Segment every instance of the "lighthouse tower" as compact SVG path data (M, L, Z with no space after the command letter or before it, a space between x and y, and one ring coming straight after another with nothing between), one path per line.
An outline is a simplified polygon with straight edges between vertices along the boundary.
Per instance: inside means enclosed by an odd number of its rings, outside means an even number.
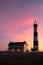
M34 26L33 24L34 29L34 33L33 42L33 48L30 50L37 52L38 52L38 34L37 30L38 24L37 26L37 21L34 21Z

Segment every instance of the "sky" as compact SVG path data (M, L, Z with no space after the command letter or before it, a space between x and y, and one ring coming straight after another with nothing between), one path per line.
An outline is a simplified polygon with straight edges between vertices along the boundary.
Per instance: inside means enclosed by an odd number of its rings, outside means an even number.
M37 21L38 27L38 31L37 29L38 33L38 38L39 44L38 48L39 46L39 51L43 51L43 0L0 0L0 51L3 50L7 50L8 48L8 44L10 41L14 42L18 42L16 41L21 42L19 41L23 42L21 41L26 41L28 45L28 50L32 50L31 49L33 46L33 33L34 35L33 30L34 30L33 26L35 19Z

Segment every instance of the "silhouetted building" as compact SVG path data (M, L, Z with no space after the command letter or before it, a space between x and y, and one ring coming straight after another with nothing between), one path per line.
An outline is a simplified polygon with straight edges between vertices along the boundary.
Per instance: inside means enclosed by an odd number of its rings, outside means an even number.
M33 51L38 52L38 34L37 30L38 24L37 26L37 21L34 21L34 26L33 24L34 30L34 37L33 44L33 48L30 50Z
M19 52L26 52L27 48L27 44L25 40L24 42L9 42L8 47L9 52L10 51Z

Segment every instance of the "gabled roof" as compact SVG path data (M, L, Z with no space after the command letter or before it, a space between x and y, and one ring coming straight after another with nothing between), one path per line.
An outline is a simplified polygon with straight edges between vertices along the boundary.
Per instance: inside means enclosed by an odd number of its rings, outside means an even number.
M8 46L9 45L18 44L27 44L27 42L25 41L23 42L9 42Z

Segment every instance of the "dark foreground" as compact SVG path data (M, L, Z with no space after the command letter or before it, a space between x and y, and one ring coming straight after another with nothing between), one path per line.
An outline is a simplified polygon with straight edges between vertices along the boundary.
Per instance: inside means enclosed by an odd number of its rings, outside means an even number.
M0 65L43 65L43 53L42 52L38 53L30 53L32 52L26 53L20 53L8 52L4 52L0 53Z

